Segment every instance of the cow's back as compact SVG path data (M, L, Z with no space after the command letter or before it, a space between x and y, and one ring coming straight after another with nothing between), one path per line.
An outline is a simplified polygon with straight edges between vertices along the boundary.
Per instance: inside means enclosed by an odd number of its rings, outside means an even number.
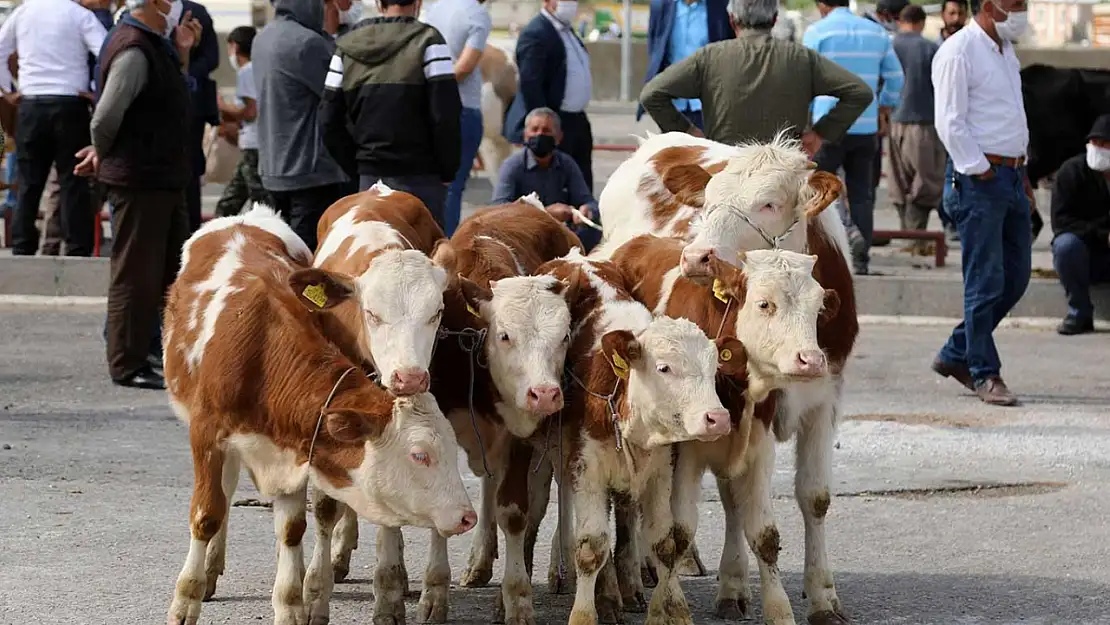
M565 255L574 247L582 248L582 243L574 233L547 213L526 203L515 202L509 204L481 209L463 222L451 239L452 245L460 250L470 247L476 238L494 239L510 249L525 275L530 274L545 262Z
M365 191L345 197L332 204L321 217L318 226L318 255L325 250L335 250L338 246L336 241L327 242L328 237L353 236L352 226L367 222L380 222L387 225L395 231L406 245L430 255L437 241L445 238L444 233L422 201L414 195L401 191L394 190L379 184Z

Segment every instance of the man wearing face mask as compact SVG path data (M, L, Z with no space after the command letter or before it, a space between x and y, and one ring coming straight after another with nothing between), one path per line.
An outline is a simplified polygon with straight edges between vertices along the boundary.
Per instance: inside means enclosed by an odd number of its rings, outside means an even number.
M1093 332L1093 307L1089 293L1091 284L1110 282L1110 115L1102 115L1095 122L1087 138L1086 152L1064 162L1056 173L1052 196L1051 214L1053 263L1067 297L1068 313L1056 330L1064 336Z
M591 97L592 84L589 55L584 44L571 27L579 10L576 0L544 0L542 11L520 33L514 54L520 77L520 87L506 116L505 125L505 137L515 144L521 143L527 113L538 108L548 108L558 112L565 138L559 148L571 156L579 166L588 188L593 189L592 162L593 140L591 127L585 111Z
M596 223L597 204L573 158L555 148L563 138L558 114L550 109L542 108L531 111L527 117L523 137L526 147L505 160L500 170L498 183L491 202L496 205L509 203L535 192L550 215L571 227L579 237L587 253L600 241L601 233L587 225L575 211Z
M992 332L1023 295L1030 279L1032 231L1029 200L1025 192L1025 162L1029 138L1021 88L1020 65L1011 42L1023 35L1027 24L1025 0L986 0L969 25L950 37L939 49L932 63L936 129L954 164L957 201L950 214L961 236L964 286L964 320L956 327L934 362L932 370L945 377L951 377L976 393L984 403L1009 406L1018 403L1000 376L1001 365Z
M196 80L187 74L190 51L199 42L202 25L187 12L182 16L182 3L165 0L128 0L129 14L114 28L100 55L100 97L91 122L92 146L78 152L77 174L96 174L107 187L107 197L113 206L111 274L108 298L107 349L109 369L113 382L123 386L157 389L165 388L162 376L147 360L166 289L177 275L182 245L189 234L185 190L193 174L189 158L190 91L196 88Z

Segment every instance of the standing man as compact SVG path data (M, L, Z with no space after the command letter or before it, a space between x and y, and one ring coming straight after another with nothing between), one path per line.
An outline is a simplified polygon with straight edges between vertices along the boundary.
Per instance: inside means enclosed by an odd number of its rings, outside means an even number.
M191 92L192 112L189 140L190 159L193 169L193 176L187 189L187 205L189 213L189 233L196 231L201 226L201 180L206 170L206 159L203 146L204 133L206 124L216 126L220 124L217 87L210 75L218 68L221 56L219 42L212 19L204 6L193 0L181 0L184 10L200 23L202 29L200 43L190 51L189 73L196 81L197 89Z
M1024 186L1028 131L1021 90L1020 65L1011 42L1023 34L1027 25L1025 0L985 0L972 21L942 45L932 64L937 132L952 158L956 175L957 204L951 215L961 236L964 286L964 318L941 349L932 367L937 374L953 378L976 393L984 403L1009 406L1018 403L1000 376L1001 365L992 332L1023 295L1030 279L1032 234L1029 202Z
M339 40L328 69L323 124L327 144L348 170L357 169L360 190L366 190L378 180L419 197L441 226L445 226L444 209L448 186L455 179L460 166L460 93L448 46L437 29L416 20L420 5L417 0L379 0L383 15L368 20Z
M237 141L240 152L240 159L233 174L216 206L216 217L238 215L247 201L272 205L273 201L263 186L258 171L257 96L251 60L252 48L256 30L253 26L240 26L231 31L227 39L228 61L237 72L235 103L220 100L220 110L222 117L238 127Z
M874 218L875 184L875 160L878 156L879 146L880 118L887 117L892 109L898 105L903 82L902 70L886 30L874 21L851 14L847 0L818 0L817 7L823 18L808 28L802 40L805 46L836 62L863 79L878 97L857 120L839 142L825 141L815 158L819 169L836 174L842 166L845 174L851 221L860 231L863 243L852 248L853 267L856 274L865 275L869 270L869 249L871 245ZM813 117L815 124L834 104L833 98L821 96L813 104Z
M17 52L19 69L19 92L13 90L10 68L0 63L0 85L9 101L18 104L16 135L18 178L18 198L12 226L13 255L34 255L39 248L39 234L36 224L40 203L52 166L57 165L61 200L61 228L66 244L67 256L91 256L94 240L94 218L88 182L75 175L76 153L89 144L89 101L84 95L90 90L88 54L98 55L107 33L93 13L72 0L28 0L13 11L0 28L0 59L7 59L13 52Z
M1094 311L1090 296L1091 283L1110 282L1110 115L1102 115L1095 122L1089 135L1085 154L1080 154L1064 162L1056 173L1052 195L1051 224L1054 235L1052 243L1053 263L1067 297L1068 313L1056 330L1063 335L1074 335L1092 332Z
M492 26L490 15L483 6L484 0L440 0L429 10L426 21L443 35L454 62L454 74L457 81L462 108L460 117L461 143L460 164L454 179L448 189L444 214L445 234L450 237L458 225L461 215L463 193L482 139L483 131L481 106L482 75L478 66Z
M945 0L941 14L943 26L939 33L938 44L942 44L946 40L957 32L966 25L968 17L968 5L967 0Z
M318 219L329 206L348 193L348 177L325 146L318 116L334 44L324 33L324 3L320 0L274 0L275 18L254 38L252 63L258 95L258 117L259 171L264 187L273 196L276 208L311 250L316 248ZM410 129L396 126L392 128L399 133Z
M945 152L934 126L934 97L931 73L932 60L939 46L922 36L926 17L924 10L919 5L909 5L903 9L899 21L899 32L892 42L903 70L905 82L900 104L893 114L890 132L890 155L893 183L891 193L903 230L926 230L930 212L938 208L942 199L944 182ZM923 252L925 241L919 241L916 249Z
M734 38L734 31L727 12L728 0L652 0L650 6L648 41L648 66L645 76L645 84L669 66L681 61L709 43ZM691 121L694 126L704 131L702 105L698 99L676 98L673 103L676 109ZM636 119L640 120L644 112L643 105L638 105Z
M116 25L100 56L100 98L91 123L92 146L80 150L76 172L85 175L97 173L113 206L111 272L108 300L107 351L109 370L113 382L122 386L156 389L165 389L164 379L148 360L165 292L178 273L181 247L189 234L185 192L192 175L189 158L190 89L195 88L195 80L187 74L190 53L201 37L201 25L186 12L182 20L182 3L165 0L127 0L130 13Z
M715 141L731 144L755 141L768 143L782 128L791 128L812 157L823 140L837 142L872 101L872 90L859 78L839 65L796 43L772 38L771 29L776 22L778 10L777 0L732 0L728 8L737 38L708 45L654 77L643 89L640 99L643 107L664 132L679 131L701 136L702 132L674 107L673 98L699 98L704 109L705 136ZM829 95L838 98L829 112L809 128L809 109L811 101L818 95Z
M521 144L526 114L538 108L549 108L558 112L565 138L559 149L570 155L578 165L589 189L593 188L592 163L593 139L591 126L585 112L591 98L592 84L589 55L584 44L571 27L578 10L577 0L544 0L542 11L521 32L518 39L515 56L520 78L520 86L506 116L505 137L515 144Z

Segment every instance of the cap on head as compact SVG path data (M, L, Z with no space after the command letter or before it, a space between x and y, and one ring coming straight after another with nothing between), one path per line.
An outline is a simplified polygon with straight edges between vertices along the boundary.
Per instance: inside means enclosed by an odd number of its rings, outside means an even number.
M1106 141L1110 141L1110 114L1105 114L1098 117L1095 121L1090 132L1087 137L1088 142L1094 139Z
M909 4L908 0L879 0L876 5L876 12L883 13L896 17L899 16L903 9Z

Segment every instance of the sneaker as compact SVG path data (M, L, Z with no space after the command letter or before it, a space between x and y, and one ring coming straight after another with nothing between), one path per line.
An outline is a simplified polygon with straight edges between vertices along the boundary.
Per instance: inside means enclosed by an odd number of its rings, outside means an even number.
M1094 331L1093 319L1082 319L1072 315L1067 315L1056 328L1058 334L1068 336L1089 333Z

